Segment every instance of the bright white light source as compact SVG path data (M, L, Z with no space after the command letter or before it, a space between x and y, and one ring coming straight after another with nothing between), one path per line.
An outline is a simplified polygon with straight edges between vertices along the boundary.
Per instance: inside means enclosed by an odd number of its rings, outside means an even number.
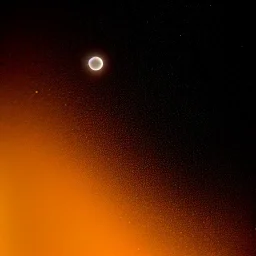
M88 64L91 70L92 69L93 71L97 71L100 70L103 66L103 60L101 58L97 57L93 57L89 60Z

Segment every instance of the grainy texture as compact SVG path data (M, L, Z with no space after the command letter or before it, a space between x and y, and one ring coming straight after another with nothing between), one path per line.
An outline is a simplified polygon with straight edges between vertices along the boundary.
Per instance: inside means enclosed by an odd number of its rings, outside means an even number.
M55 8L14 8L1 10L0 61L0 226L0 255L79 255L110 256L114 255L205 256L255 256L255 177L252 172L255 168L253 150L255 143L255 103L253 91L255 84L254 65L255 45L252 15L243 5L226 6L209 1L203 3L171 2L140 3L133 1L126 3L60 6ZM91 72L84 63L92 56L101 56L105 64L100 72Z

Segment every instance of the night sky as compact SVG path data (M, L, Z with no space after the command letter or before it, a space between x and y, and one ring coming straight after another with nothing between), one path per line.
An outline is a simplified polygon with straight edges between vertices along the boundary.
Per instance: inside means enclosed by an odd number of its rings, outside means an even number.
M74 5L56 8L13 8L1 10L0 25L0 136L0 183L3 188L2 204L8 214L0 214L0 218L5 228L0 237L1 255L44 255L116 255L179 256L183 255L228 256L248 256L256 254L256 203L254 146L255 142L255 75L255 46L252 7L216 5L213 1L190 3L185 1L173 2L138 3L131 1L127 3ZM103 70L90 73L86 61L93 56L101 56L104 62Z

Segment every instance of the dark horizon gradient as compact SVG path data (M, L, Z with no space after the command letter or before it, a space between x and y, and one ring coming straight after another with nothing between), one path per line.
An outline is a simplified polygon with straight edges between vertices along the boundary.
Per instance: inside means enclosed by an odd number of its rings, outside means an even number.
M148 16L137 6L130 4L128 9L118 4L107 13L103 7L95 18L95 7L62 9L18 9L4 16L3 30L1 43L0 94L0 117L1 185L5 185L2 208L12 213L0 215L4 224L9 242L0 242L1 255L71 255L178 255L222 255L226 256L255 255L255 178L252 174L254 158L251 148L254 144L253 110L253 80L248 69L234 63L230 48L231 36L226 35L217 20L225 27L222 16L192 6L186 17L181 6L174 6L170 16L164 13L167 6L159 6L148 10ZM100 75L93 75L83 67L82 60L96 54L102 55L106 64ZM216 63L220 50L228 54ZM178 37L181 30L187 37L187 41ZM187 26L179 24L185 18L190 21ZM168 30L167 24L172 24L170 35L165 34ZM239 61L246 60L240 51Z

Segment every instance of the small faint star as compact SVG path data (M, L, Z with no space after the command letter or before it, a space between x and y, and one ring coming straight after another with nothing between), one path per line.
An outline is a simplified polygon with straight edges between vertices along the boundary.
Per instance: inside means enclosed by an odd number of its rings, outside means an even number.
M34 92L37 94L40 92L37 90Z

